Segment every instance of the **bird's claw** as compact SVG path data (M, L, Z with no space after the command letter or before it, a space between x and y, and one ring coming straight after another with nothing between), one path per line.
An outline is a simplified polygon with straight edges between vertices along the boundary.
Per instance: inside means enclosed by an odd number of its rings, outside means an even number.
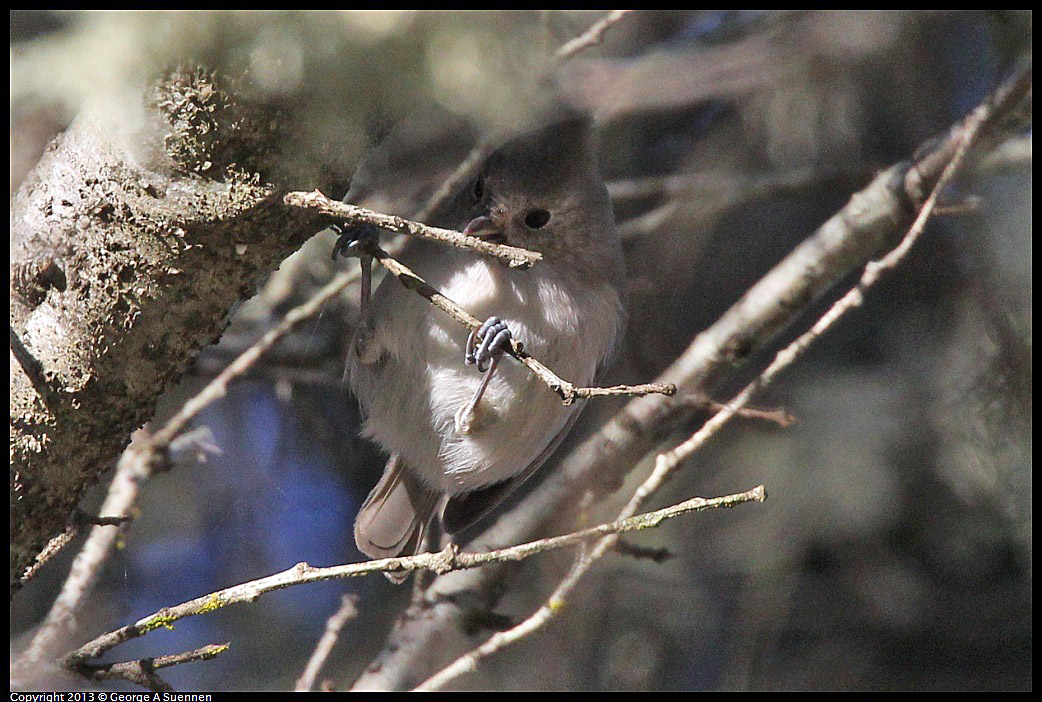
M344 226L337 224L332 225L331 229L338 233L338 238L333 248L332 255L333 261L342 256L346 258L366 256L367 242L377 241L379 231L377 227L367 223L361 223L348 226Z
M372 336L371 302L372 282L372 256L368 245L376 242L379 231L377 227L367 223L345 226L334 224L331 228L340 234L333 248L332 257L334 261L340 256L347 257L358 257L360 262L359 309L359 328L363 333L355 338L360 342L355 348L360 358L364 358L366 334Z
M479 411L479 404L492 378L499 360L505 351L510 348L511 334L505 322L492 315L479 329L472 330L468 337L465 349L465 363L469 365L477 365L479 371L485 374L471 400L455 414L456 433L464 435L478 431L484 422L481 418L485 415Z
M479 372L483 373L490 368L492 362L504 353L509 347L509 341L513 337L506 324L497 317L491 315L479 329L472 331L468 337L465 350L465 363L469 365L477 364Z

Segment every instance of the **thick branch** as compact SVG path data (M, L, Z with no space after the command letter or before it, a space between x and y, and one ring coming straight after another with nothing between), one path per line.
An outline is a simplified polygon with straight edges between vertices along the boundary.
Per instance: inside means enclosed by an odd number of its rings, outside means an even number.
M290 135L277 111L231 98L203 74L178 73L157 86L150 105L132 104L114 112L83 114L48 150L11 204L12 267L19 272L11 299L12 340L24 365L15 364L10 382L11 504L10 581L13 594L23 573L47 542L62 531L85 491L125 448L131 433L152 416L157 398L177 381L196 350L215 341L225 326L231 306L251 293L271 270L323 226L324 219L311 211L285 207L269 175L312 172L312 163L297 169ZM347 179L345 175L321 182L325 188Z

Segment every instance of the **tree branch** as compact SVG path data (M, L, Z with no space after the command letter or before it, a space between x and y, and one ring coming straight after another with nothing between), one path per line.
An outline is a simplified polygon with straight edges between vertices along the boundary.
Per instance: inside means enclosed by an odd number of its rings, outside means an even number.
M783 369L789 366L839 318L860 304L865 290L878 281L882 271L891 270L904 258L921 233L934 208L938 195L961 165L966 154L989 119L1002 104L1003 97L1009 94L1001 91L994 99L979 106L959 125L950 132L946 147L951 156L910 228L900 243L879 262L869 262L857 286L845 295L826 312L811 329L785 348L765 370L690 438L673 449L657 455L653 472L637 489L617 518L622 520L637 512L650 496L656 493L678 466L714 435L746 405L755 392L767 385ZM571 593L594 563L615 547L619 537L617 532L603 537L588 554L581 554L569 573L540 608L524 621L509 630L496 633L480 646L462 656L419 686L418 691L436 690L458 677L477 668L480 661L545 627L562 609Z
M96 522L87 539L76 555L60 591L43 621L34 634L31 642L11 665L12 676L20 679L19 685L28 688L37 687L35 680L49 665L73 633L79 613L83 608L97 581L103 565L111 554L118 538L129 521L128 517L107 517L91 518L77 513L72 527L54 540L54 549L63 546L75 535L77 523ZM152 474L155 461L149 460L150 452L144 449L149 440L145 429L136 432L132 443L120 458L103 504L100 509L101 514L129 515L133 512L142 488ZM195 443L197 439L190 434L179 438L171 448L176 451L179 443ZM27 582L46 560L37 563L23 578ZM44 553L52 549L51 543ZM118 524L121 528L110 528Z
M395 216L383 214L344 202L330 199L318 191L308 192L289 192L284 197L284 201L288 206L313 209L324 215L336 218L350 224L366 223L392 232L425 238L462 249L475 251L503 259L513 268L527 268L543 258L540 253L508 245L497 244L451 230L434 227Z
M124 680L158 692L175 692L174 688L155 673L156 670L181 664L213 659L230 648L230 643L212 644L188 652L122 662L94 665L84 663L77 666L76 672L91 680Z
M13 595L26 568L50 539L61 532L83 495L125 448L131 433L151 417L160 394L176 383L196 349L213 342L228 322L228 310L323 225L321 217L312 211L285 207L270 174L277 173L301 183L315 182L297 174L313 170L302 152L288 146L293 136L278 110L229 95L200 72L176 72L158 84L147 106L144 97L109 113L85 112L49 148L11 203L11 258L21 281L45 259L48 285L13 289L9 306L13 345L25 365L15 365L10 380L11 507L10 584ZM331 170L317 185L332 187L343 179Z
M602 19L597 22L580 35L561 46L555 53L555 57L559 64L568 60L578 53L592 46L603 43L605 32L634 10L612 10Z
M351 593L342 595L341 605L335 613L328 619L323 634L309 659L304 671L296 682L295 691L300 692L310 692L314 687L315 681L322 667L336 643L342 628L347 622L357 616L358 595Z
M841 209L759 281L711 327L700 333L658 380L677 384L681 397L650 396L633 399L595 433L571 451L517 507L478 537L484 544L513 543L537 531L548 520L568 510L591 486L604 491L618 486L627 472L694 411L682 401L684 396L704 394L846 274L873 257L887 243L898 241L923 203L912 183L934 186L949 161L925 157L940 151L953 152L945 147L958 131L957 124L947 138L929 141L916 161L901 162L880 173ZM429 587L422 602L414 605L395 629L382 652L352 689L398 689L415 685L416 661L431 659L423 654L434 639L438 640L443 657L452 653L446 632L460 628L460 610L445 604L464 592L483 594L493 588L498 572L495 568L467 573L456 573L436 579ZM991 124L1023 99L1031 85L1031 67L1022 70L997 91Z
M657 383L632 386L620 385L609 387L579 387L561 378L546 366L525 352L521 341L511 338L506 353L524 365L562 399L563 404L570 405L577 399L597 396L618 395L640 396L653 394L674 395L677 387L667 383ZM365 251L379 262L407 288L413 290L471 330L479 329L483 323L459 305L439 292L403 264L392 257L372 241L365 243Z
M184 618L206 613L235 603L252 602L267 593L293 586L334 579L365 576L375 573L429 570L440 574L477 568L488 564L522 560L538 554L575 545L605 534L623 533L657 527L663 522L685 514L719 508L728 508L752 501L762 501L767 497L762 485L749 491L710 499L696 497L666 508L559 536L543 539L506 548L477 553L460 552L453 543L440 552L398 558L388 558L325 568L316 568L302 562L280 573L234 586L170 607L164 608L135 622L97 637L62 658L62 664L70 670L79 671L89 659L96 658L119 644L142 636L158 628L172 628L173 623Z
M182 435L194 418L208 405L225 395L231 382L242 375L279 341L305 320L317 313L330 300L357 279L357 270L339 274L304 303L289 311L281 322L267 332L243 352L175 413L160 430L149 436L141 432L121 456L101 514L129 514L143 485L158 467L167 466L170 449L188 437ZM95 527L77 556L60 594L27 649L12 666L13 671L29 677L37 664L50 658L69 634L75 621L75 614L92 590L101 566L111 552L118 530ZM54 539L56 549L64 546L73 536L62 534ZM27 571L22 581L27 581L45 561L38 560L36 564Z

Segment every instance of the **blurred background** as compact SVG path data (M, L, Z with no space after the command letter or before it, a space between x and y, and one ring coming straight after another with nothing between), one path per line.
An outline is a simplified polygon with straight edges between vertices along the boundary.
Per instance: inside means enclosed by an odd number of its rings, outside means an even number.
M352 201L386 212L414 216L484 135L521 128L554 100L595 116L599 157L627 254L631 323L623 350L605 382L649 382L770 268L838 209L881 168L904 159L975 106L1031 48L1031 12L879 12L635 11L611 26L602 43L556 61L554 51L604 17L604 12L11 12L11 191L13 195L46 146L86 104L127 99L172 66L203 66L237 82L239 89L290 110L315 151L361 162L351 185ZM681 518L627 541L669 553L662 562L615 553L600 561L556 623L456 682L460 689L670 690L692 689L1030 689L1032 656L1031 415L1031 115L1022 128L960 177L909 259L753 404L783 408L798 420L787 429L746 419L735 422L685 466L648 508L767 485L768 502ZM220 453L154 477L145 487L139 515L109 563L68 648L169 605L294 565L330 565L358 560L351 531L355 513L382 469L384 456L357 436L358 410L341 378L358 296L353 289L282 343L201 417ZM111 660L171 653L229 640L233 646L216 660L168 669L163 677L180 690L291 689L344 591L359 594L359 615L347 624L320 678L346 690L380 648L410 593L378 577L297 587L189 620L114 649ZM329 260L334 237L327 231L284 262L258 296L238 306L220 343L200 353L190 373L160 404L159 423L292 308L351 262ZM58 591L82 536L13 599L11 653L24 647ZM497 613L523 619L545 598L573 555L561 552L521 564ZM713 393L724 401L845 289L841 285ZM645 460L613 499L591 509L588 522L608 521L650 468ZM575 437L590 435L622 404L608 398L588 406ZM85 686L71 676L39 683L56 690ZM96 512L106 488L100 484L82 508ZM477 645L488 632L454 632ZM677 442L697 428L704 415L676 434Z

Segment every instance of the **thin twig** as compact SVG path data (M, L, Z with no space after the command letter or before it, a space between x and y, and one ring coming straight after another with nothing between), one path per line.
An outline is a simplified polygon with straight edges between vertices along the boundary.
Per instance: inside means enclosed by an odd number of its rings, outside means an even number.
M358 612L357 607L358 595L351 593L342 595L341 605L338 609L327 621L324 632L316 646L301 676L297 681L294 691L301 692L308 692L313 689L316 678L338 639L340 631L347 622L357 616Z
M755 393L773 381L779 372L790 365L813 343L819 338L843 316L863 303L865 292L878 281L883 273L894 269L906 256L921 234L927 221L933 213L940 193L951 181L991 116L1002 103L1005 93L1000 92L995 99L979 105L959 126L955 135L956 145L951 157L901 242L880 260L868 262L857 284L833 304L810 329L777 353L771 364L692 436L672 450L657 456L655 473L662 471L666 474L688 457L724 424L744 407Z
M482 645L463 656L416 688L417 692L440 689L445 683L464 673L475 669L480 660L543 626L561 610L566 596L594 561L615 544L621 534L631 529L611 528L615 525L634 524L634 529L656 526L668 515L675 516L678 510L707 504L702 498L694 498L672 507L641 515L628 517L617 520L611 524L576 532L584 542L589 535L604 535L591 552L581 557L579 565L575 567L546 603L533 615L520 624L506 631L496 633ZM766 498L766 491L762 485L749 491L715 499L725 501L713 506L731 507L749 501L763 502ZM569 537L555 537L561 539Z
M26 376L43 401L48 402L55 396L56 392L41 363L24 344L12 325L10 325L10 347L12 354Z
M479 169L495 147L503 138L502 133L495 133L483 139L473 148L450 176L444 180L419 211L415 214L414 219L423 222L429 221L448 202L451 197L461 190L464 183L475 177Z
M763 277L713 325L696 336L659 379L675 382L687 392L703 392L721 382L754 351L763 346L829 288L906 231L923 200L914 199L908 181L910 165L904 161L884 170ZM690 406L671 398L652 396L633 399L558 463L553 473L506 519L498 520L480 536L485 543L510 543L519 541L578 500L593 481L620 480L654 447L692 414ZM370 668L352 687L359 690L396 688L408 684L419 660L426 661L430 648L461 626L463 615L455 606L428 603L422 610L410 611L411 619L400 623ZM494 589L498 571L491 568L437 580L430 588L441 596L473 591L484 597ZM1029 93L1032 84L1030 67L998 91L1005 95L996 111ZM920 181L933 185L946 165L945 160L921 161L916 167ZM946 146L933 140L923 148L940 151Z
M677 390L673 384L620 385L608 387L578 387L561 378L546 366L525 352L522 343L515 339L510 339L506 352L524 365L553 391L561 397L564 404L571 404L577 399L609 395L619 395L640 396L652 394L674 395ZM483 323L456 303L435 289L406 266L392 257L372 241L367 241L364 249L381 264L407 288L413 290L471 330L479 329Z
M94 516L82 511L78 510L74 514L72 520L75 526L120 526L129 521L131 517L125 516Z
M455 170L435 191L421 209L416 212L414 219L425 222L434 217L450 198L461 189L463 184L475 176L487 157L491 154L495 147L504 140L507 132L499 131L484 138L472 149ZM561 46L554 54L554 65L548 69L551 74L554 67L559 67L582 51L601 42L606 31L630 11L626 10L616 10L592 26L581 35ZM542 20L545 26L549 26L547 11L543 11Z
M79 525L74 524L70 524L63 532L52 538L36 557L32 565L28 567L20 578L20 584L24 586L28 582L37 574L42 567L66 546L79 532Z
M45 551L50 557L76 535L82 526L93 525L87 539L74 559L60 593L30 643L12 664L12 671L23 678L31 688L34 674L39 672L41 662L50 662L73 632L79 611L83 608L93 590L103 566L113 551L115 543L124 530L108 528L113 526L122 527L130 521L130 516L93 516L77 510L70 519L70 527L49 543ZM144 429L135 434L131 444L121 456L101 510L102 514L109 513L132 514L143 486L151 475L155 462L150 460L149 437ZM197 430L177 438L170 446L170 454L186 453L210 436L209 430ZM46 561L42 554L32 568L34 574ZM29 579L33 574L27 573L24 579ZM202 451L211 448L204 445Z
M578 53L592 46L602 43L606 31L634 10L611 10L607 16L597 22L580 35L561 46L555 53L555 58L559 64L568 60Z
M434 227L395 216L381 213L329 198L317 190L310 192L291 191L284 196L284 202L289 206L314 209L325 215L342 220L347 224L369 224L388 231L429 239L462 249L475 251L503 259L513 268L527 268L543 258L540 253L509 245L497 244L451 230Z
M739 416L749 419L755 419L773 423L783 428L789 427L796 422L796 417L782 409L742 408L738 412ZM714 413L720 412L729 405L716 401L702 395L694 395L678 399L690 407L710 411Z
M198 393L183 405L177 413L150 439L149 448L153 451L166 447L208 405L226 394L228 386L233 380L246 372L258 359L298 325L318 312L324 305L357 279L357 274L345 272L337 275L306 302L290 310L279 324L269 330L256 342L241 354Z
M675 557L675 555L669 548L655 548L634 544L620 538L614 545L615 552L639 560L650 560L656 563L662 563Z
M132 505L136 502L141 486L158 466L164 465L161 456L205 407L226 394L229 384L247 371L265 353L299 324L316 313L331 299L357 279L357 272L345 272L338 275L306 302L287 313L283 320L242 353L192 398L158 431L150 437L141 437L126 450L120 460L101 514L129 514ZM108 557L118 531L96 527L76 558L62 590L30 645L13 667L20 669L33 664L50 655L62 637L70 632L76 612L92 589L101 563Z
M653 471L637 489L617 518L621 520L635 513L651 495L655 493L678 466L712 436L744 406L756 391L766 385L783 368L788 366L841 316L861 303L864 291L878 280L883 271L892 270L906 255L919 236L933 209L940 192L961 165L967 152L998 106L1015 99L1024 79L1023 75L1011 90L1005 85L995 98L979 106L959 126L954 135L955 149L947 149L950 159L921 207L915 220L900 243L881 260L868 263L858 284L826 312L811 329L779 353L769 367L690 438L673 449L657 456ZM543 628L561 611L571 593L591 566L617 544L619 533L612 533L601 539L588 554L582 555L543 605L527 619L511 629L496 633L480 646L461 656L416 688L420 691L436 690L463 674L475 670L480 661Z
M76 671L90 679L97 680L115 679L128 681L158 692L174 692L173 688L155 673L156 670L181 664L213 659L230 648L230 643L212 644L187 652L143 659L98 665L80 664Z
M82 527L87 526L119 526L128 521L129 517L109 517L93 516L83 512L77 511L73 515L68 526L63 532L52 538L36 557L33 564L27 568L18 582L23 586L33 578L45 564L55 556L79 534Z
M169 628L180 619L209 612L235 603L252 602L264 594L292 586L334 579L365 576L375 573L429 570L440 574L483 566L492 563L522 560L537 554L578 544L603 535L623 533L657 527L663 522L685 514L719 508L728 508L747 502L765 500L765 491L762 485L749 491L710 499L696 497L663 509L566 534L501 549L478 553L459 552L453 543L441 551L400 558L388 558L324 568L316 568L302 562L280 573L227 588L156 612L135 622L97 637L64 657L61 662L67 669L76 670L88 660L99 656L123 642L140 637L157 628Z
M12 665L12 671L29 676L38 663L52 658L75 627L76 613L83 607L88 595L92 592L103 564L111 552L121 529L104 526L95 526L74 560L60 592L26 650ZM136 447L148 441L140 433L118 462L115 474L100 512L104 514L128 514L137 499L142 481L148 472L148 464L139 460Z

